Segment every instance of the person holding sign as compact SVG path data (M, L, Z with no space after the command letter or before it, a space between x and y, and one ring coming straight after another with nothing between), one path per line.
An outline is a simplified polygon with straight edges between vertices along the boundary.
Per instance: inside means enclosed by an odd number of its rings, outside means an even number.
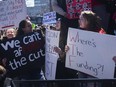
M6 58L6 63L5 61L6 66L5 67L7 71L6 76L11 78L14 79L23 80L21 79L28 80L33 80L44 79L44 76L42 72L42 66L44 65L45 59L45 47L44 49L45 42L44 38L39 30L37 32L33 32L32 29L32 24L28 19L24 19L26 20L22 20L19 24L19 27L17 31L17 34L15 38L5 40L0 43L0 57L3 58L1 59ZM20 87L30 87L34 86L35 87L35 84L30 84L30 83L28 84L21 84L21 86ZM37 85L36 85L37 87L39 86ZM9 54L11 55L8 55ZM40 87L40 84L39 85ZM18 86L19 87L19 84Z
M82 11L79 17L79 27L80 27L80 29L88 31L97 32L101 34L106 34L105 30L102 28L102 26L101 26L100 18L93 12L92 11ZM79 78L83 78L83 77L89 77L89 75L83 74L83 73L78 73ZM91 77L91 76L90 76Z
M2 41L4 41L15 37L16 35L16 29L12 28L8 28L10 29L5 30L5 35L2 39ZM6 63L7 59L5 58L1 58L2 60L1 59L1 64L4 66L6 66Z
M26 70L29 71L29 73L21 74L19 77L20 79L25 79L25 80L34 80L37 79L38 80L38 79L45 80L45 77L44 78L43 71L42 71L42 67L41 66L43 66L44 64L43 62L41 63L42 64L39 69L37 68L37 69L35 67L33 67L34 69L31 70ZM22 36L22 35L27 35L33 32L32 30L32 24L31 21L27 19L23 20L19 23L19 27L17 31L17 36L15 37ZM28 85L24 85L24 87L32 87L33 86L28 84ZM34 61L36 58L35 59L30 59L30 61ZM39 38L39 34L36 39L38 38L41 39ZM32 39L34 40L33 38L35 37L32 38L30 40L32 40ZM42 55L42 51L41 51L41 55ZM36 65L39 66L39 65ZM38 85L37 86L38 87ZM36 33L36 32L35 32ZM27 40L28 40L28 39ZM27 46L28 46L28 45ZM31 49L30 50L31 50ZM40 54L39 55L40 55ZM35 57L35 56L34 57ZM43 61L43 60L42 61ZM31 66L32 67L32 66ZM35 85L34 85L35 86Z
M2 39L2 41L6 41L10 39L15 38L16 34L16 29L12 28L7 28L9 29L6 29L4 33L5 33L5 35ZM7 58L3 58L5 57L1 58L1 61L0 62L3 67L4 68L5 68L7 74L6 64L7 60ZM12 79L6 76L5 79L4 87L5 86L11 85L10 82L11 80ZM1 66L0 68L2 68ZM3 54L2 53L2 55L3 55ZM0 85L0 87L1 87L1 86Z
M94 12L90 11L82 11L79 17L79 27L81 28L78 28L84 30L88 31L97 32L101 34L106 34L106 33L102 27L101 24L100 19ZM61 60L65 60L65 57L62 57L66 55L65 54L69 49L68 45L67 47L66 45L65 48L63 50L59 48L59 50L56 46L55 50L58 54L59 52L60 58ZM90 77L94 78L93 77L84 73L78 72L78 78L92 78ZM64 50L66 51L63 51Z
M94 12L90 11L82 11L79 17L79 26L80 28L79 29L87 31L97 32L101 34L106 34L106 33L102 27L101 24L100 19ZM78 72L78 78L94 78L94 77L87 74L86 73ZM70 49L69 46L66 45L65 48L65 52L66 52ZM91 85L93 87L94 84L90 84L92 83L88 84L90 83L84 85L87 85L84 87L87 87ZM97 85L99 85L98 83Z
M100 17L95 14L94 12L90 11L82 11L79 17L79 25L80 29L88 31L97 32L101 34L106 34L105 30L102 28Z
M65 47L67 40L66 42L67 38L67 33L69 32L64 30L65 28L65 26L62 26L61 23L60 21L56 23L58 23L56 26L56 30L60 30L62 32L60 32L59 47L54 47L54 51L59 54L59 57L57 61L56 77L56 79L68 79L77 78L77 71L75 70L70 69L65 67L65 58L66 56L64 51ZM62 27L63 29L60 28Z

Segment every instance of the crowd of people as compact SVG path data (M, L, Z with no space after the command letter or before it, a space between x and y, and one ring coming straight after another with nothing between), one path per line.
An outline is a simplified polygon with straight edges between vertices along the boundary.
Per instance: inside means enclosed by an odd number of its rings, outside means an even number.
M52 0L52 5L53 11L56 11L57 13L57 21L58 19L56 26L49 26L49 29L55 30L59 30L60 32L60 34L59 47L54 47L55 53L56 51L59 55L59 57L57 61L56 76L55 78L58 79L62 79L87 78L95 78L91 76L81 72L71 69L65 67L66 52L70 49L68 45L67 47L67 40L68 28L70 27L77 28L81 30L90 31L102 34L109 34L113 35L116 34L116 1L114 0L92 0L92 10L87 11L83 11L80 13L78 18L73 19L69 19L67 18L66 5L66 0ZM29 34L29 33L38 31L39 29L43 35L44 38L45 36L45 34L46 26L42 25L40 26L36 26L36 29L33 30L32 28L32 24L30 20L31 19L24 19L26 20L22 20L19 24L19 27L17 28L12 28L5 30L1 30L0 33L1 42L13 38L23 35ZM22 75L14 77L11 79L26 80L46 80L46 78L44 74L44 69L43 71L44 63L43 65L38 71L37 69L33 70L32 69L30 73L26 73ZM5 69L7 59L5 58L0 58L0 87L2 87L8 83L6 82L5 84L5 79L8 78L7 73L7 69ZM67 83L65 84L57 84L58 87L69 87L73 86L73 84L69 84ZM38 85L22 84L24 85L16 86L19 87L38 87ZM87 85L84 87L89 87L90 84ZM41 86L45 87L42 85L41 85ZM59 19L60 17L60 21ZM110 7L111 6L113 7Z

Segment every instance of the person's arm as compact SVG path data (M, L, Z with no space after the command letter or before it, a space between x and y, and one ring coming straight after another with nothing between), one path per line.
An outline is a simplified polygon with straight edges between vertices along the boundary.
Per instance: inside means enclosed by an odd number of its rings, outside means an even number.
M53 11L55 11L59 14L65 17L66 17L66 13L65 10L64 12L62 8L58 6L57 0L51 0L51 3Z

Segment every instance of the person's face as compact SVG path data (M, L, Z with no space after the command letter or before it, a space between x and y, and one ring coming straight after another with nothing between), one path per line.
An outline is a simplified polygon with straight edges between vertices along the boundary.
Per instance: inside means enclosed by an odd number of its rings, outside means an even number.
M83 29L86 29L87 27L87 20L82 16L84 15L80 15L79 18L79 27Z
M56 30L60 30L61 26L61 21L57 21L56 24L55 28L56 26Z
M7 29L6 32L6 37L9 39L15 37L16 33L14 29Z
M25 26L25 28L23 28L23 30L25 34L32 32L32 24L28 19Z

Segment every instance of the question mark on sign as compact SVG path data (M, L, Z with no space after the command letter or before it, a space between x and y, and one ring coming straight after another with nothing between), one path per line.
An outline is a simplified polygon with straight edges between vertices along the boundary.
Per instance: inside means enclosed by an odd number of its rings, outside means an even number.
M97 63L99 71L101 69L103 75L104 65L98 64Z

